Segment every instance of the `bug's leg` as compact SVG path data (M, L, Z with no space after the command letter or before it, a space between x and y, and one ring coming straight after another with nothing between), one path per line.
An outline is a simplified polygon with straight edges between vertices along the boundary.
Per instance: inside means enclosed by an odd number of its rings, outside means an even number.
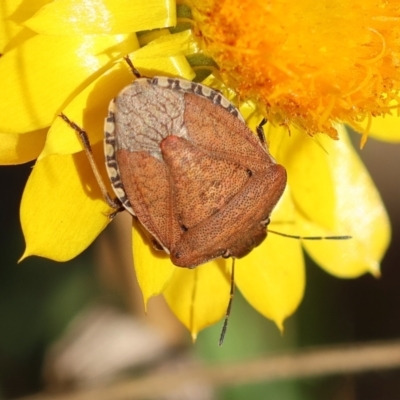
M142 76L139 71L135 68L131 60L127 54L124 58L131 70L131 71L136 78L141 78Z
M110 214L108 218L113 219L117 214L117 213L124 210L121 203L118 199L111 197L107 190L106 186L95 162L89 138L85 130L84 130L72 121L65 115L62 112L59 116L73 129L77 132L78 135L91 167L101 191L103 197L109 206L116 210Z
M263 145L266 149L267 148L265 135L263 127L267 122L267 118L263 118L261 122L259 124L256 129L257 134L260 141Z
M119 204L121 205L117 208L114 209L116 210L110 213L111 214L106 214L109 219L112 220L121 212L125 211L125 209L122 205L122 203ZM120 201L117 198L111 199L116 202L116 203Z

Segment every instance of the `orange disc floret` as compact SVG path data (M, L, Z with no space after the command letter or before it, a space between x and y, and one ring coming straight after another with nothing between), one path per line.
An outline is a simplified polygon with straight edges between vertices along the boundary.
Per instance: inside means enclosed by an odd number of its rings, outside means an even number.
M359 123L365 119L390 113L393 108L393 100L398 104L400 81L400 3L375 0L366 0L362 2L350 2L346 0L324 0L316 2L309 0L288 1L242 0L212 0L199 2L192 0L193 13L205 51L215 58L228 85L234 88L243 99L256 100L268 118L275 123L293 124L312 135L321 131L336 139L335 122L345 122L360 130Z

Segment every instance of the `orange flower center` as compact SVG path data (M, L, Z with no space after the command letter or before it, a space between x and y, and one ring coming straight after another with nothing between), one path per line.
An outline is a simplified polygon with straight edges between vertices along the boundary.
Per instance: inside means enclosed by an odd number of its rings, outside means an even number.
M322 131L336 139L335 122L345 122L360 130L359 123L366 118L389 113L398 105L400 82L400 7L398 2L366 0L359 2L344 0L299 0L295 1L283 0L214 0L200 1L192 0L192 6L198 32L205 51L215 59L227 84L235 89L243 99L251 99L258 102L266 116L275 124L292 124L303 129L311 135Z

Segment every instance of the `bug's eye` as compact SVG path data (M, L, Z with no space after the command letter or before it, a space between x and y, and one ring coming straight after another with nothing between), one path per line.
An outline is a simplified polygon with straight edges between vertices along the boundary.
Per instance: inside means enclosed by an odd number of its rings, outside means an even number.
M223 258L227 258L231 257L231 253L230 250L225 250L225 251L222 255Z
M262 225L266 227L267 226L270 224L270 220L269 216L267 217L263 220L261 222Z

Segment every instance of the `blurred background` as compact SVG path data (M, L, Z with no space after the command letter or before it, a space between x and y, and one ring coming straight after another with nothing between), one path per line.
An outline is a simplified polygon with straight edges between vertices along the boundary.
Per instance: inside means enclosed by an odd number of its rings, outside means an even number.
M147 317L131 265L130 216L120 215L85 253L68 263L57 263L34 256L17 265L25 247L19 220L19 205L24 186L33 164L11 167L0 167L0 227L0 399L11 399L44 391L56 394L74 389L104 387L113 382L168 369L185 369L198 365L211 365L216 362L236 362L311 346L362 343L366 341L400 339L400 187L399 183L400 161L400 145L384 143L369 139L361 155L381 194L392 222L392 243L382 263L382 277L378 280L369 275L353 280L342 280L329 275L307 258L307 286L304 299L298 311L285 323L285 333L282 337L274 324L262 317L245 302L240 294L236 295L226 340L222 348L217 345L222 322L200 333L196 344L192 345L189 334L173 316L161 298L151 299ZM400 400L400 370L387 370L352 375L218 387L213 387L207 383L188 382L158 398L167 399L191 399L346 400ZM359 147L359 135L352 135L355 147Z

